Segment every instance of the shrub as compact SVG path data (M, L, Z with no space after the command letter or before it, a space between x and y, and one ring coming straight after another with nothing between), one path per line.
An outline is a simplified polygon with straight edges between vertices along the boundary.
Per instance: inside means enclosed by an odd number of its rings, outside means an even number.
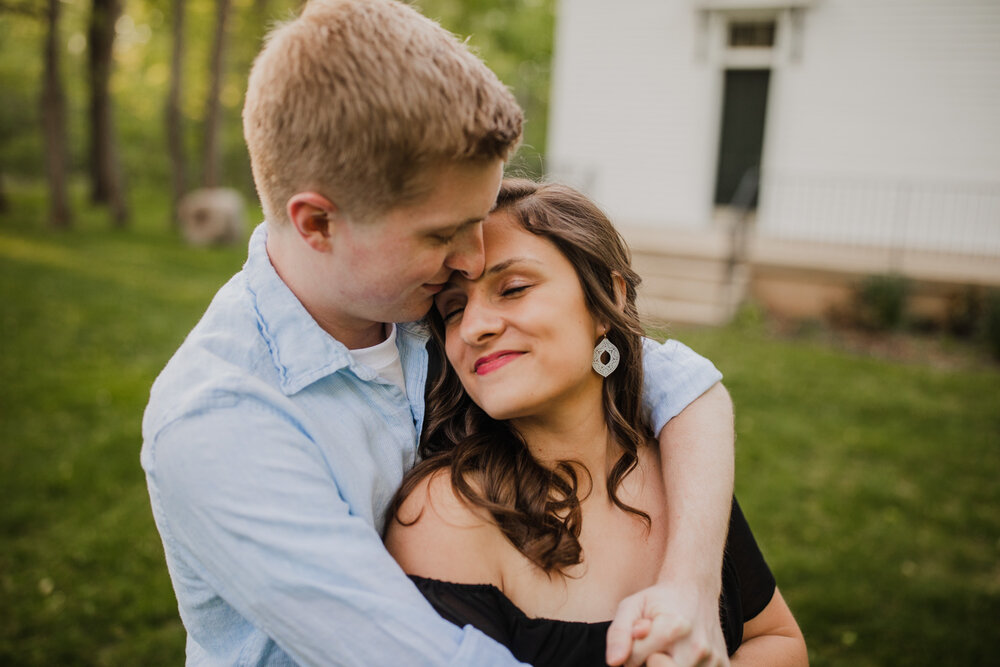
M945 323L948 332L954 335L962 337L969 337L975 334L983 318L984 295L982 289L969 285L951 294L948 300L948 309Z
M898 328L905 321L907 301L911 290L910 280L900 275L888 274L870 276L861 281L856 290L854 302L856 321L863 327L875 330L889 330Z
M1000 289L995 288L988 291L984 300L983 309L982 332L988 347L996 359L1000 360Z

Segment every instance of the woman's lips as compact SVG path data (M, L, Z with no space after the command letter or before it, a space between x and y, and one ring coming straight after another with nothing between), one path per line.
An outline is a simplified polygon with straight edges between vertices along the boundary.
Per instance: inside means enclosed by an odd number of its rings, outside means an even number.
M475 362L474 367L475 374L484 375L496 370L521 356L524 352L505 350L482 357Z

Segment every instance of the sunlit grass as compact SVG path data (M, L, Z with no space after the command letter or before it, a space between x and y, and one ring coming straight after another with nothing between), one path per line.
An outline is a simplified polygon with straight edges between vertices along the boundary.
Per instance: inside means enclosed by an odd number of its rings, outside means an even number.
M0 219L0 378L0 432L5 445L0 451L0 525L5 549L0 550L0 574L4 603L0 608L0 662L38 664L180 664L183 660L183 636L138 460L141 416L152 380L197 319L217 286L242 265L244 249L190 250L168 231L166 217L155 210L131 232L114 232L102 214L83 207L76 232L51 232L32 222L35 212L31 199L14 202L14 215Z
M242 265L245 248L192 250L169 233L162 196L139 193L135 229L113 232L104 212L81 206L75 231L54 233L45 229L43 192L18 192L11 213L0 219L0 484L0 664L181 664L184 639L138 461L140 419L152 380L202 312L216 289ZM737 491L763 549L807 636L813 665L988 664L1000 609L1000 382L997 368L942 370L918 362L889 362L834 349L814 339L776 340L759 321L749 318L722 330L678 330L674 334L717 363L737 407Z
M967 665L988 663L1000 608L1000 485L1000 373L995 365L981 370L939 370L918 362L890 362L836 350L809 340L777 341L761 325L745 324L724 329L681 331L676 333L718 364L735 402L737 417L737 492L788 601L806 633L813 665Z

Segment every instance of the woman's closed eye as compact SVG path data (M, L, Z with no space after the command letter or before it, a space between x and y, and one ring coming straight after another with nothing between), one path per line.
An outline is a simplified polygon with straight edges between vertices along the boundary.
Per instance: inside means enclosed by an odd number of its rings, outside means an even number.
M453 297L452 298L439 300L437 303L437 308L444 322L447 323L453 318L458 315L464 310L465 304L465 299Z
M447 324L457 320L465 310L467 300L464 296L458 295L449 295L445 298L439 298L436 302L436 306L441 316L443 321ZM518 298L533 286L533 283L514 283L499 288L496 293L501 299L507 299Z
M464 311L464 306L446 309L447 310L442 313L442 317L445 323L449 322L459 315Z
M513 297L521 294L532 286L531 284L521 284L517 285L513 285L505 288L501 290L501 296L506 297Z

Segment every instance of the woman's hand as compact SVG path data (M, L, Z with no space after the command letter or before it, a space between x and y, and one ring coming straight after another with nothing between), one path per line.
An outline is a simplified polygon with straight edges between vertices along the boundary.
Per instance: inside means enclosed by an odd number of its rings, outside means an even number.
M608 632L607 664L615 666L637 667L644 664L650 667L728 667L729 661L719 622L717 597L701 595L694 585L675 585L661 583L637 593L623 600Z

